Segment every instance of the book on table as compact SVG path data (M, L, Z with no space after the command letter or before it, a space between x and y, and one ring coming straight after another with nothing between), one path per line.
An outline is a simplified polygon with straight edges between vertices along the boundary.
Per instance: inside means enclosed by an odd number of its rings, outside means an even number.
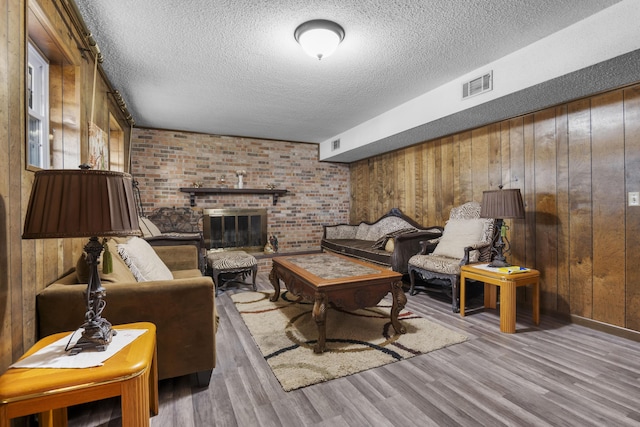
M530 271L528 268L519 266L509 266L507 267L501 267L497 268L497 271L501 273L508 274L513 274L524 273Z

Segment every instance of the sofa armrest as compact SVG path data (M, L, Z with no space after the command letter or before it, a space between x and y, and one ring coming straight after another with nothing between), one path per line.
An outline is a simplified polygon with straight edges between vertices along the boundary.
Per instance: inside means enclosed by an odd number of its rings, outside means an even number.
M408 262L410 258L420 252L421 248L421 242L426 240L438 238L440 236L440 232L422 231L400 234L394 238L394 250L391 256L391 266L393 270L404 274L408 272Z
M199 269L199 257L198 248L193 245L180 245L176 246L151 246L165 264L171 271Z
M201 276L174 280L131 283L104 283L106 307L102 316L113 324L122 324L143 321L154 323L157 328L157 346L159 366L159 378L164 379L201 371L211 370L215 365L215 339L216 327L215 290L211 277ZM72 331L78 328L84 319L86 307L85 293L86 284L77 284L71 285L55 283L46 288L37 295L38 333L42 337L59 332Z

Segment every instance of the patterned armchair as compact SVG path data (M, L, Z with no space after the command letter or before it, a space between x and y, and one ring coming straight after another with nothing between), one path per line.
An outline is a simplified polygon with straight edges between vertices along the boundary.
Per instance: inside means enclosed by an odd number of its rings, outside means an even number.
M480 218L481 205L476 202L469 202L451 210L450 217L444 229L442 236L436 239L421 242L421 252L411 257L408 263L408 270L410 278L410 295L416 295L416 286L423 287L429 287L430 282L437 282L447 294L451 293L453 312L459 312L459 290L460 266L476 262L490 262L495 220L488 218ZM416 284L417 277L423 280L423 284Z

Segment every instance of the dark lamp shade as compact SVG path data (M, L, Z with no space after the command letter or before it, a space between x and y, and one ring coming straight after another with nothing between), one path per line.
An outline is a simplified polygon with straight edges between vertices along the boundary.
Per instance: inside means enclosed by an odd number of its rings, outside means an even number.
M499 189L501 190L483 191L483 197L480 216L484 218L504 219L511 218L524 218L525 213L522 196L519 189Z
M45 170L36 172L25 220L23 239L52 238L93 237L140 235L131 175L126 173L98 170Z

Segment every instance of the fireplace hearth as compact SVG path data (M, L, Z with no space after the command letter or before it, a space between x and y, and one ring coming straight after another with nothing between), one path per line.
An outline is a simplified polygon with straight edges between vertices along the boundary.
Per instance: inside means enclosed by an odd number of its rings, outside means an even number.
M203 231L206 249L229 250L262 251L267 241L267 209L203 209Z

